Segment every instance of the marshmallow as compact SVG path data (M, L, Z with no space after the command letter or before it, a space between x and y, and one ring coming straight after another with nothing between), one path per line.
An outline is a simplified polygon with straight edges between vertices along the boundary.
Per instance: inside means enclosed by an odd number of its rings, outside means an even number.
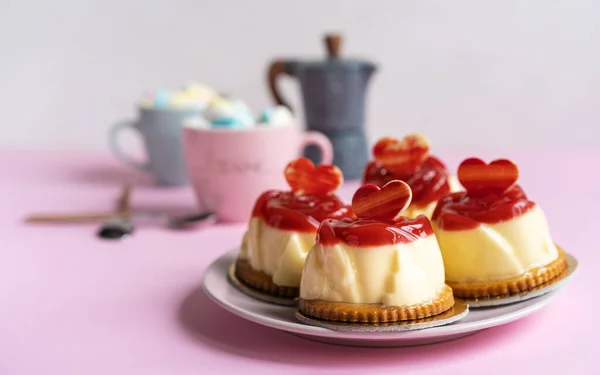
M214 98L218 96L217 92L209 86L205 85L196 82L192 82L184 87L184 90L190 97L207 102L208 103Z
M153 106L156 108L163 109L168 107L171 95L171 93L165 90L158 90L154 95L154 99Z
M255 125L255 120L254 115L252 111L247 104L242 101L238 99L233 99L231 102L236 112L237 118L245 127L251 127Z
M176 91L172 91L161 89L143 98L140 102L140 106L144 108L152 108L161 109L174 108L179 109L186 108L203 110L207 107L209 102L218 96L215 90L203 84L192 82L181 89Z
M280 105L274 107L268 108L262 111L259 117L259 125L278 125L288 123L293 120L293 115L287 107Z
M149 93L145 95L144 96L140 102L140 106L145 109L151 109L154 105L154 95L150 93Z
M208 102L204 100L200 100L184 92L177 92L172 95L169 101L169 106L177 108L198 108L203 110L208 106Z
M215 127L243 128L252 127L255 123L252 113L248 106L240 100L236 99L229 100L221 97L217 97L210 102L204 113L204 115L209 122Z
M208 120L201 116L191 116L193 117L186 118L183 123L183 126L188 128L199 129L209 129L211 128L211 124Z
M240 99L219 95L212 87L196 82L190 82L177 91L160 89L153 93L144 96L140 101L140 107L147 109L199 109L202 115L187 119L184 123L186 127L202 129L217 128L246 129L257 126L257 121L259 126L273 126L290 123L294 119L293 115L286 106L276 106L262 110L257 119L247 104Z
M219 118L211 121L210 124L211 124L213 128L242 128L246 127L244 123L239 119L233 118Z

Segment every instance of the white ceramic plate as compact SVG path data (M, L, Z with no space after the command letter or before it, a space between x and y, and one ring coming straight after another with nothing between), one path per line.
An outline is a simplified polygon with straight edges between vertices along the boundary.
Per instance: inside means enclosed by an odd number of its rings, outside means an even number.
M557 288L551 292L538 297L521 302L497 307L483 308L471 310L467 316L456 322L448 325L419 330L399 332L342 332L300 323L295 317L295 308L270 304L253 299L235 289L227 280L227 273L238 252L237 250L220 257L205 270L203 285L208 295L216 302L229 311L243 318L256 323L291 333L312 340L342 345L380 347L392 347L421 345L452 340L469 335L484 329L508 323L524 317L536 311L550 303L564 288L567 282L577 269L577 260L567 253L570 276L554 284Z
M295 311L295 317L303 323L338 331L379 332L404 331L429 328L439 326L446 325L464 318L468 314L469 310L468 304L464 301L456 300L454 306L449 310L435 316L419 320L393 323L371 324L358 324L339 322L330 322L304 315L299 311ZM233 264L229 267L228 276L228 280L235 289L248 296L262 301L279 305L295 308L297 304L297 299L291 299L287 298L283 299L266 295L250 288L239 281L235 275L235 268Z

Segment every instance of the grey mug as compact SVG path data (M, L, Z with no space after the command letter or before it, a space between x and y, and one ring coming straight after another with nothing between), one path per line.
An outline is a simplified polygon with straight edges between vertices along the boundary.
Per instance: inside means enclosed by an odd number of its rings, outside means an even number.
M152 174L157 184L161 185L176 186L186 185L188 181L182 146L182 127L185 119L202 113L201 109L152 109L140 108L138 120L125 120L114 125L111 129L109 135L109 145L114 154L125 164L140 170L146 171ZM131 157L121 146L119 142L119 136L125 129L134 129L140 133L143 139L147 157L145 162L140 162Z

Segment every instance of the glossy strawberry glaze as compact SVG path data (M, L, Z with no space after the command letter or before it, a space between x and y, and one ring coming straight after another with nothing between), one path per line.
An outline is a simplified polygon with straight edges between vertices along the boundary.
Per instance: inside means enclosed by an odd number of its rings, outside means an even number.
M424 207L446 195L450 192L450 188L448 180L448 171L443 163L437 158L430 156L413 172L400 174L398 173L393 173L375 161L370 162L367 166L363 178L364 183L370 183L381 187L391 180L397 179L406 182L410 187L412 191L412 205L419 207Z
M470 196L468 192L460 192L449 194L440 200L432 216L432 221L436 221L439 228L444 230L451 231L474 229L478 227L481 223L492 224L507 221L513 218L524 214L534 207L535 203L528 200L526 195L520 185L516 185L501 194L488 194L484 196Z
M251 216L263 218L268 225L272 227L284 230L291 230L301 232L316 232L322 220L330 218L339 219L356 217L350 207L344 204L335 195L296 195L291 192L287 192L271 190L263 193L256 202Z
M420 215L414 219L403 217L395 221L383 221L371 219L359 218L352 219L348 218L340 220L327 219L322 222L317 234L317 243L328 246L332 246L342 242L354 247L369 247L391 245L402 243L406 244L434 234L429 220L425 215Z

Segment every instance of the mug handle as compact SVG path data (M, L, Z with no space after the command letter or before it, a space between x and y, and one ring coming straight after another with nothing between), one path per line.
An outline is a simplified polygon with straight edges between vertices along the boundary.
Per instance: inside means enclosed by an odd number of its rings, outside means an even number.
M116 124L110 129L109 136L109 145L111 150L116 157L125 164L134 168L141 170L148 170L149 166L149 162L140 162L131 157L130 155L123 151L119 144L118 140L120 135L122 131L129 128L138 130L134 126L134 121L129 120L125 120L120 122Z
M309 131L303 133L302 141L301 146L301 150L303 150L309 145L315 145L320 149L321 153L321 159L318 164L333 164L333 147L331 142L323 133L316 131Z

